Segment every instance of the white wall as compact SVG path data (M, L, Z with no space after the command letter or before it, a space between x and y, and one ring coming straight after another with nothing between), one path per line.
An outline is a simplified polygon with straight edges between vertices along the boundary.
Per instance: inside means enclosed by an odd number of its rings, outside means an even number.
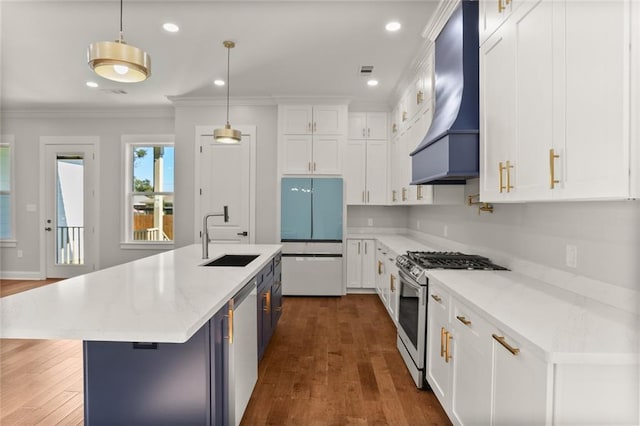
M276 221L276 201L277 180L276 176L277 158L277 105L266 106L231 106L230 111L230 121L232 126L255 125L257 130L256 143L257 147L256 196L256 243L273 243L277 242L275 229ZM193 243L195 206L194 176L195 162L195 127L201 125L217 125L226 123L226 106L182 106L178 105L175 110L176 160L175 195L175 222L177 247Z
M99 266L103 268L155 253L153 250L120 250L122 196L121 155L121 134L172 134L174 125L172 109L133 113L86 113L81 111L72 113L2 113L2 133L15 135L15 180L14 185L16 209L16 230L17 248L0 248L0 268L4 274L18 272L26 276L39 273L40 263L40 236L43 226L40 221L39 188L40 178L39 161L41 136L98 136L100 141L97 153L100 164L99 206L100 210L99 237L98 243L100 256ZM37 212L27 212L26 204L37 205ZM17 258L17 250L22 250L23 258Z
M409 208L404 206L347 206L347 233L350 229L371 227L378 228L394 228L401 229L408 228L408 217ZM372 225L368 224L371 219Z

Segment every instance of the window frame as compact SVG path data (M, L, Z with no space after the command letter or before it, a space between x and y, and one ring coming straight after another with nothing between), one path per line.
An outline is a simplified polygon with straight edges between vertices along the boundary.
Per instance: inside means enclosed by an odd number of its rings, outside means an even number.
M16 230L16 211L15 194L16 190L15 179L15 172L16 168L15 163L15 135L0 135L0 146L9 146L9 158L10 170L9 177L10 181L9 186L9 191L0 191L1 194L9 194L9 206L11 216L10 227L10 235L4 238L0 237L0 248L8 247L10 248L17 247Z
M123 190L122 206L122 222L121 249L125 249L166 250L174 248L175 242L175 209L174 212L174 239L170 241L138 240L133 240L133 222L131 213L133 197L137 195L149 194L150 193L134 192L132 186L134 177L133 170L133 158L131 154L133 148L145 146L170 146L174 148L174 192L154 192L151 194L162 195L172 195L175 203L175 135L122 135L121 139L122 145L122 160L123 169L121 175L123 178L122 186Z

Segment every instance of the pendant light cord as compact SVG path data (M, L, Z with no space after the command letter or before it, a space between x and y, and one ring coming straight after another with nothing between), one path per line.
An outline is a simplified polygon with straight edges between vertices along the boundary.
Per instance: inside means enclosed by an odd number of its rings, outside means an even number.
M123 0L120 0L120 42L123 42Z
M230 81L229 77L230 73L230 47L227 47L228 52L228 56L227 79L227 112L226 110L227 118L227 123L225 124L229 125L229 101L230 85Z

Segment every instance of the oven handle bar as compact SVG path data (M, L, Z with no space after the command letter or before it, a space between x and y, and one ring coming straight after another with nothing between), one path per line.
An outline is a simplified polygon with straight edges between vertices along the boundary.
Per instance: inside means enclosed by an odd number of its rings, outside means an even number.
M414 280L400 269L398 271L400 277L400 281L401 287L403 283L407 285L417 291L419 296L419 304L424 306L426 298L425 299L424 295L423 287Z

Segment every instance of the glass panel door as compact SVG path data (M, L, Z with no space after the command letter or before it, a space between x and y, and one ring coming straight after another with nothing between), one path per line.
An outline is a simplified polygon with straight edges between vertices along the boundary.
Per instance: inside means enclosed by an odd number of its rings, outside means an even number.
M55 194L56 198L55 233L55 257L57 265L84 265L84 160L83 155L57 155L56 162L56 189Z

